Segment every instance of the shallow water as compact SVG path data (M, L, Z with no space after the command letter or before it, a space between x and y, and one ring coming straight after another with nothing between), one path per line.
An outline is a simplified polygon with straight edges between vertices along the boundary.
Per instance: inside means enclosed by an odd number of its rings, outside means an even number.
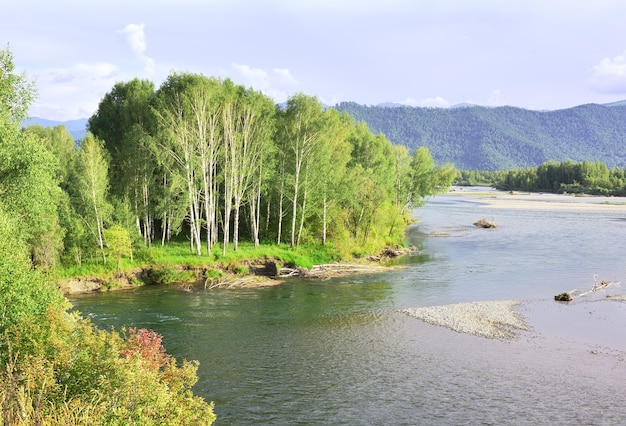
M453 196L440 196L416 212L420 223L409 232L408 240L419 248L419 253L404 260L404 267L385 274L355 276L323 281L290 281L280 286L253 290L199 290L189 295L164 287L139 289L132 292L89 295L72 298L74 305L103 327L127 325L151 328L164 335L165 346L173 355L201 361L196 392L216 403L217 425L280 424L386 424L622 424L626 409L620 397L626 393L626 302L605 299L607 295L624 295L623 286L615 286L567 304L552 301L555 294L577 288L582 291L592 288L595 274L608 281L622 281L626 272L623 256L626 251L626 211L599 212L497 209ZM519 311L532 328L513 341L493 340L459 333L427 324L396 311L403 308L485 300L524 299ZM472 223L484 217L497 221L499 228L492 230L475 228Z

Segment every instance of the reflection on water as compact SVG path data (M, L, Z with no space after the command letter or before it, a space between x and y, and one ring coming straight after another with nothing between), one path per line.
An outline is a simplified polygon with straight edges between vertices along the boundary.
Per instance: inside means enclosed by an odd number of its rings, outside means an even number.
M178 357L201 360L197 392L215 403L219 424L344 424L622 424L626 409L619 396L626 393L626 303L604 299L607 294L621 294L621 285L567 305L551 300L554 294L573 289L591 289L594 273L603 279L620 281L624 275L626 213L608 213L499 210L442 196L418 211L419 223L407 237L420 251L403 260L403 267L388 273L319 281L290 281L280 286L255 290L198 290L190 295L165 288L145 288L126 293L79 296L72 300L77 309L92 316L102 327L126 325L151 328L163 334L166 348ZM397 312L401 308L501 299L525 299L519 311L534 328L512 341L489 340L432 326ZM471 224L484 216L500 224L496 230L475 229Z

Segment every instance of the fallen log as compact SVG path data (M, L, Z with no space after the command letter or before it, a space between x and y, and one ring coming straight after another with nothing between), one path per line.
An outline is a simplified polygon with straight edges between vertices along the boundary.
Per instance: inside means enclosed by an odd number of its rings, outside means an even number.
M622 284L619 282L602 280L598 282L598 278L597 274L594 274L594 283L591 290L584 292L580 292L576 289L569 292L565 292L554 296L555 301L563 301L567 302L571 301L575 298L582 297L608 287Z
M389 271L393 268L378 265L356 264L348 264L335 263L331 264L326 264L316 265L309 269L301 268L281 268L280 273L280 277L323 278L330 278L336 276L348 274L373 273Z

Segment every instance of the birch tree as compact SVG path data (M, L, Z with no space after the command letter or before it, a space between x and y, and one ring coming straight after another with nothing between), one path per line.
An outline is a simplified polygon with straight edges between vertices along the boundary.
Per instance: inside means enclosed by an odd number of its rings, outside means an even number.
M146 80L134 79L128 82L120 82L100 101L97 112L89 119L88 128L98 139L102 140L111 157L110 166L111 195L121 202L127 202L134 213L137 232L144 237L145 243L149 246L153 237L154 205L153 194L156 170L155 156L150 155L149 144L152 117L149 106L154 93L154 84Z
M90 231L100 251L104 263L106 263L104 232L105 221L109 219L112 209L107 199L109 183L108 178L108 158L103 142L94 137L90 132L84 139L78 152L73 174L71 191L73 195L74 204L82 216L86 226Z
M226 81L222 113L224 153L224 162L223 166L224 186L223 199L224 203L223 216L223 254L226 254L230 239L230 222L233 205L233 198L236 179L236 162L237 150L240 143L237 139L241 137L240 132L238 132L237 99L237 89L230 81Z
M345 113L341 115L336 109L328 109L324 113L318 164L315 182L313 186L318 192L321 204L321 216L322 226L320 239L323 246L327 243L329 215L329 208L340 198L342 189L345 184L344 178L350 157L351 147L347 139L354 125L353 119ZM330 222L341 223L340 218L333 218Z
M223 90L221 82L216 79L202 76L194 75L191 85L183 92L185 104L189 111L190 121L190 137L195 146L195 151L198 158L199 173L201 177L203 198L202 202L205 221L207 255L210 255L212 247L217 241L218 226L217 221L218 185L217 167L223 151L223 146L221 142L222 130Z
M446 191L451 184L455 177L457 172L451 164L444 164L440 166L435 166L435 163L427 147L419 147L411 157L409 173L409 184L408 201L407 206L419 205L422 199Z
M263 174L263 164L269 149L269 137L271 136L274 107L272 101L264 95L251 89L240 89L238 93L238 112L239 136L233 140L237 143L236 149L232 152L233 174L233 208L234 212L233 235L233 246L236 251L238 247L240 220L240 213L244 199L250 204L252 213L251 223L255 245L258 245L258 229L259 225L258 206L260 199Z
M291 165L292 179L290 197L292 202L291 209L291 223L290 246L295 247L301 233L296 234L296 228L299 213L303 218L306 213L308 184L308 170L313 164L317 150L322 122L322 106L317 98L298 93L288 100L286 109L282 117L281 130L283 141L283 147L286 151L287 158L286 162L287 166Z
M185 183L187 211L187 218L190 230L190 250L198 255L202 254L201 234L200 197L196 168L197 160L195 145L190 127L189 114L184 92L194 78L187 74L174 74L170 75L156 93L156 104L153 109L158 125L158 133L155 139L155 149L161 154L166 154L161 159L161 164L172 174L180 174Z
M374 136L364 123L358 123L348 139L352 146L351 159L348 165L349 169L348 174L350 182L351 194L345 201L347 216L346 222L354 238L358 238L363 245L367 242L370 232L386 228L385 220L393 220L395 197L393 193L393 186L395 179L395 157L392 144L382 135Z

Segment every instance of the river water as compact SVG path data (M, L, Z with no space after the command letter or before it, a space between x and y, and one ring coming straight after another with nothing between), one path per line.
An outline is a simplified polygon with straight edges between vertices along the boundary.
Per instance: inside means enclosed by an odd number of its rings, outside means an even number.
M490 195L460 197L453 194L436 197L415 213L420 222L409 230L407 238L419 251L405 259L401 268L382 274L353 276L321 281L290 280L276 287L246 290L197 290L189 295L167 287L145 287L134 291L76 296L70 299L77 309L103 327L128 325L153 329L163 335L166 349L176 357L200 360L199 381L194 391L214 403L219 425L381 425L462 424L475 425L574 424L623 425L626 410L626 303L605 296L623 296L626 282L566 303L554 302L553 296L564 291L591 289L595 278L614 282L626 279L626 206L602 210L550 209L552 197L530 209L493 207L484 203ZM405 308L477 301L523 299L518 311L531 327L512 340L486 339L427 324L397 310ZM481 218L491 219L499 225L496 229L475 228L472 223Z

